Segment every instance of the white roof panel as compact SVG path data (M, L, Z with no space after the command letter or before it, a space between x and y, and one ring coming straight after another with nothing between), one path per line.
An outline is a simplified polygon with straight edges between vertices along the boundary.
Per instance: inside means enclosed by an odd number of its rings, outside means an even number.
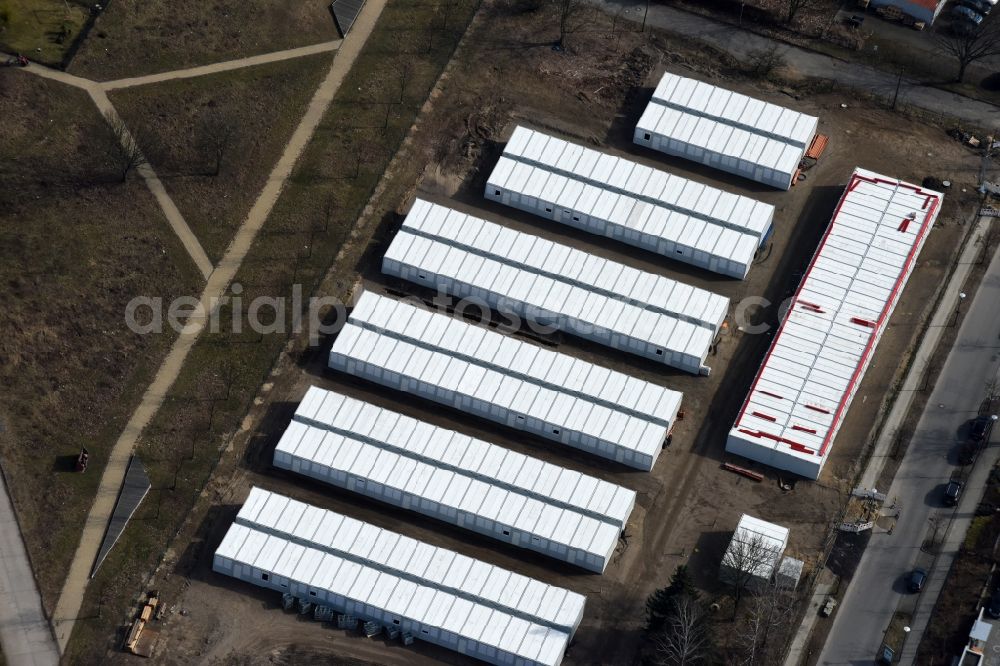
M629 377L617 372L439 313L433 313L408 303L367 292L359 300L347 323L331 349L331 360L372 357L366 351L391 343L395 354L409 359L419 348L429 352L429 362L406 377L457 392L465 375L475 375L475 386L464 388L488 403L510 382L520 382L513 398L513 407L519 413L560 427L570 423L573 414L588 413L597 408L618 419L596 419L578 434L602 442L612 458L631 452L658 452L680 406L681 394L661 386ZM635 387L633 394L643 396L642 401L624 393L618 399L608 395L609 388L627 383ZM645 435L639 440L624 436L619 422L641 424L637 430ZM564 411L554 412L551 408L561 396L571 398ZM443 366L455 373L453 377L433 371ZM388 367L388 361L380 359L378 367ZM412 372L408 366L402 373Z
M323 540L306 540L296 535L295 524L280 511L265 523L238 518L224 537L215 556L282 576L306 588L326 590L426 626L445 629L465 638L482 642L522 658L549 664L557 664L581 619L585 602L584 596L537 582L523 576L362 523L355 534L339 533ZM250 493L254 501L274 502L277 507L296 507L298 517L314 508L255 487ZM503 594L508 588L523 589L527 586L538 587L538 598L514 597ZM391 555L399 549L411 554L405 561ZM439 565L433 578L426 574L432 561ZM491 626L506 627L503 633L488 630ZM347 517L325 511L342 520Z
M756 446L815 463L818 475L855 390L871 360L875 348L938 213L943 194L857 168L852 177L804 277L729 436L752 448ZM845 252L839 239L849 238L851 253Z

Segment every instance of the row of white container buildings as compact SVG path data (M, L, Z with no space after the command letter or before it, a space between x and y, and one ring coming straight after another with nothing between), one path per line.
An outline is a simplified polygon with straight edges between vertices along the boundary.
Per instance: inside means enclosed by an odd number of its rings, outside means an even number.
M843 194L829 226L809 266L728 437L727 451L813 479L818 478L851 402L940 209L942 194L925 188L857 168Z
M634 131L634 142L670 155L681 157L781 189L790 189L802 159L817 132L818 118L700 81L668 72L663 75Z
M437 312L370 292L362 295L329 352L329 367L354 375L600 456L648 472L655 462L679 412L681 393Z
M613 156L524 127L517 127L487 181L485 192L486 198L595 234L607 237L710 271L741 279L747 275L758 249L773 232L773 206L642 165L626 158Z
M475 299L490 308L696 374L709 374L704 362L727 314L729 301L724 297L529 234L522 233L449 208L417 199L385 254L381 265L384 273L424 285L461 299Z
M414 637L493 664L557 666L581 620L585 603L583 596L471 558L320 508L254 487L213 556L214 571L364 620L410 633Z
M306 394L276 448L273 460L276 467L285 469L527 549L600 573L608 564L636 500L634 491L334 392L312 387Z

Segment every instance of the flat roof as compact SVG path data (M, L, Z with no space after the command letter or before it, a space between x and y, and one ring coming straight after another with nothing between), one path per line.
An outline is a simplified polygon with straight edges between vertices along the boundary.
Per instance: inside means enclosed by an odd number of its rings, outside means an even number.
M217 549L215 557L263 570L311 588L323 590L426 626L432 626L530 660L551 664L559 663L586 602L582 596L350 518L255 488Z
M478 290L484 290L507 302L520 303L523 310L557 313L569 321L566 332L574 333L574 321L588 328L595 325L667 350L704 360L728 310L729 300L708 291L652 274L532 235L522 233L449 208L417 199L386 253L385 258L437 276L443 276Z
M923 243L938 214L943 194L859 168L855 171L766 356L729 436L803 460L822 464L907 279Z
M816 130L818 118L700 81L668 72L661 78L638 124L642 129L717 153L740 159L786 173L793 173Z
M773 226L774 206L721 190L628 160L603 153L518 126L487 181L488 188L504 190L582 214L626 230L690 247L709 256L750 266L756 251Z
M623 449L633 450L655 459L679 409L682 393L518 339L453 317L367 291L361 297L334 343L330 354L353 358L447 391L467 395L476 400L547 422L561 424L567 429Z
M641 201L705 221L713 225L752 235L759 240L767 235L773 221L774 206L745 196L729 192L627 159L599 151L518 125L504 148L503 156L512 160L536 166L551 172L614 192L631 196Z
M312 387L277 445L276 453L281 452L314 466L342 471L415 496L572 548L595 554L603 560L616 548L620 532L635 503L634 491L441 428L344 396Z

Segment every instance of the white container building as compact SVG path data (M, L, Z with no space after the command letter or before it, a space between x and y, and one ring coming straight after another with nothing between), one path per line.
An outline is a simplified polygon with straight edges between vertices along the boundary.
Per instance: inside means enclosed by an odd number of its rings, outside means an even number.
M861 169L856 169L768 352L728 438L726 451L813 479L818 478L837 433L923 245L937 217L943 194Z
M681 393L467 322L367 291L362 295L328 355L330 367L521 430L642 470L651 471L680 408Z
M273 458L275 466L433 518L600 573L607 567L636 499L633 491L333 392L311 386L277 446Z
M712 187L522 127L517 127L486 184L486 198L592 233L606 237L721 274L744 279L756 253L773 231L774 206Z
M693 79L667 72L663 75L635 129L633 142L667 154L680 157L781 189L789 189L801 161L817 131L818 118Z
M414 637L489 663L558 666L582 617L585 597L342 515L255 488L214 554L213 571L362 619L410 633Z
M461 299L475 299L496 310L557 328L571 334L696 374L709 374L705 360L727 314L729 302L724 297L534 236L516 231L449 208L417 199L383 258L382 272L439 290Z
M767 583L778 573L789 536L788 528L743 514L724 555L720 569L720 578L725 581L731 581L739 575L738 570L748 574L755 585Z

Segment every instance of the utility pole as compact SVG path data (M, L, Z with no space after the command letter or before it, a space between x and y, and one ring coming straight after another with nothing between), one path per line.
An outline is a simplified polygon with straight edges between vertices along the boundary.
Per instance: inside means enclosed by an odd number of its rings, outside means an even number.
M903 69L899 68L898 76L891 107L892 111L896 109L897 102L901 86L903 75Z

